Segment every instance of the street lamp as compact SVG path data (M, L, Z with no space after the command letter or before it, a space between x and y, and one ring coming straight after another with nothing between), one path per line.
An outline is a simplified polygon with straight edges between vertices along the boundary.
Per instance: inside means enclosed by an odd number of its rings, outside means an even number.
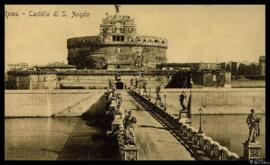
M166 110L166 94L164 94L164 110Z
M198 133L201 134L203 133L202 128L201 124L202 126L201 119L202 114L204 107L205 106L201 106L198 111L200 112L200 120Z

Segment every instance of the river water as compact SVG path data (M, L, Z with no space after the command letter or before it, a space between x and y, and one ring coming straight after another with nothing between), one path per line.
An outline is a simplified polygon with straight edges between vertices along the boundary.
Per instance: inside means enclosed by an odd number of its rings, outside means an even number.
M8 160L111 160L118 159L118 151L117 146L113 145L113 143L107 142L105 138L105 131L103 128L96 126L92 126L86 121L78 117L67 117L65 118L23 118L5 119L5 159Z
M218 141L221 145L225 146L231 151L237 153L240 157L243 156L243 145L242 143L247 139L249 132L248 125L247 127L246 121L247 115L202 115L202 129L205 134L209 136L214 140ZM265 115L257 115L261 118L260 125L260 132L259 141L262 146L262 152L261 150L262 157L265 157ZM192 123L191 125L195 127L197 129L199 129L199 115L192 115Z

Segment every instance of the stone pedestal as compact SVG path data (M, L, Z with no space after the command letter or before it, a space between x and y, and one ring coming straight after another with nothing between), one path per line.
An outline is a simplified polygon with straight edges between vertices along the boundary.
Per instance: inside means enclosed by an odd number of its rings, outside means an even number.
M107 132L107 136L112 135L113 136L119 128L120 124L121 126L122 120L122 115L121 114L117 114L116 116L115 114L115 119L112 123L112 125L111 130L108 130Z
M112 125L113 129L120 127L119 126L122 122L122 117L121 113L116 115L115 114L115 118L113 122L112 121Z
M244 147L244 159L261 159L261 151L262 145L261 145L257 143L252 143L246 144L248 143L243 143Z
M192 123L190 118L188 116L188 112L186 111L182 111L180 114L180 122L186 123L187 124L191 124Z
M130 145L126 146L126 144L123 149L124 151L124 160L138 160L138 148L134 145Z

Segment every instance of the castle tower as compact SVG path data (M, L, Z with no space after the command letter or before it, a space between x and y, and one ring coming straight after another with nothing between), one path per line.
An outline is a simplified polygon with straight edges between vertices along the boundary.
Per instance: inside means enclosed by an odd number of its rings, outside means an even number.
M157 64L163 63L167 63L166 49L167 51L167 39L159 37L147 36L142 36L137 34L137 30L136 25L134 19L127 15L121 15L119 5L115 5L116 13L112 15L107 14L100 25L100 33L96 36L89 36L85 37L71 38L67 40L68 54L68 64L74 65L78 68L99 69L110 69L108 70L122 69L126 70L142 68L147 69L155 69Z

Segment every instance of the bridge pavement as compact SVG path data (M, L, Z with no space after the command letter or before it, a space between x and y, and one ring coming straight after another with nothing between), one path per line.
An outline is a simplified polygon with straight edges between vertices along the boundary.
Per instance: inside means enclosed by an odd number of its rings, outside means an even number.
M125 92L121 92L123 98L123 102L122 107L124 109L131 110L133 114L137 119L137 123L135 128L136 140L138 147L138 152L139 156L138 160L195 160L180 142L163 126L155 119L144 109L138 105L134 99Z

